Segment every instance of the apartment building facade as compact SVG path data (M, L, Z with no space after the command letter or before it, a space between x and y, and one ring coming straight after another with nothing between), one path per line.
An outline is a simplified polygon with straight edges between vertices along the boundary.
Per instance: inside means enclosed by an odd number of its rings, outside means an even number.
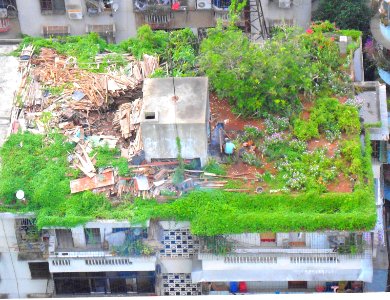
M370 131L377 212L377 225L371 232L325 231L319 232L272 232L229 234L211 237L196 236L191 233L189 222L151 221L145 224L131 224L126 221L104 220L95 221L71 228L51 227L38 230L33 214L20 215L5 213L0 214L0 297L11 298L92 295L192 295L240 293L331 292L337 287L339 291L358 292L364 291L365 284L373 280L373 261L377 258L379 248L385 244L383 213L384 195L383 164L387 162L387 144L389 132L387 119L386 92L385 86L375 82L358 83L362 101L361 118L368 124L378 124L366 129Z
M188 295L240 293L309 292L329 291L331 286L339 286L340 290L363 291L364 283L372 280L372 234L360 232L334 232L256 233L210 237L199 237L191 234L188 222L171 222L167 221L153 222L144 227L131 225L127 222L109 221L92 222L71 229L59 228L37 230L32 215L17 216L10 214L1 214L1 245L0 270L0 292L3 298L96 295Z
M21 31L24 34L35 36L79 35L91 32L96 32L102 37L111 42L118 42L136 35L137 28L147 23L154 29L172 30L187 27L192 28L194 32L215 26L218 19L228 20L228 8L231 2L230 0L89 0L38 0L30 1L16 0ZM309 26L311 18L312 0L257 0L250 0L242 14L238 25L248 33L259 34L259 20L264 18L267 28L280 24L297 25L305 28Z

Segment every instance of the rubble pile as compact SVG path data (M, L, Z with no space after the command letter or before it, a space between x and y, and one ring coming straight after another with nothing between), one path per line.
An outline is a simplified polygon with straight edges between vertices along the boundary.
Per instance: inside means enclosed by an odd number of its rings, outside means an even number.
M143 61L138 61L128 55L124 56L129 64L120 68L110 67L106 73L95 73L79 68L75 58L58 55L54 49L43 48L38 56L33 56L34 48L30 46L23 49L19 67L22 78L21 85L15 96L15 104L13 109L11 132L26 131L43 134L55 128L76 145L73 152L68 155L67 159L71 167L80 171L80 178L71 180L70 185L71 194L88 190L106 194L113 204L122 202L125 194L135 197L152 198L163 201L180 197L182 193L195 188L216 188L225 189L228 179L255 180L244 176L223 176L196 170L186 170L183 164L191 164L191 159L180 162L175 159L144 164L143 149L140 124L143 103L140 93L140 86L143 80L154 72L158 66L158 59L144 54ZM107 146L111 149L120 149L120 155L114 159L126 159L125 170L127 175L120 174L118 166L110 165L99 167L95 164L98 146ZM179 183L175 178L175 173L179 168L183 174ZM96 64L103 63L104 53L96 57ZM200 161L196 162L200 170Z
M134 139L131 141L128 149L121 149L123 158L124 157L129 159L140 153L139 152L143 149L143 146L141 136L140 120L142 107L142 99L137 99L132 102L120 105L119 109L116 113L113 122L114 129L120 130L122 137L126 139L134 136Z

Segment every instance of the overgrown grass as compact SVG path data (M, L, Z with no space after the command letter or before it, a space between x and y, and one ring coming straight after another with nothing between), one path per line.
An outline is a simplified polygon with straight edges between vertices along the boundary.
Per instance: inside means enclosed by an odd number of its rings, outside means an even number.
M137 200L134 205L133 212L133 222L140 222L152 218L191 222L191 230L194 234L203 235L216 235L229 233L258 232L270 231L275 232L333 230L370 230L375 226L376 214L371 156L370 137L366 134L364 152L362 159L361 173L365 180L356 183L354 193L320 193L315 191L297 194L266 194L252 195L219 191L195 191L173 202L162 204L153 201Z
M107 217L111 206L104 196L87 192L70 195L70 180L76 178L76 172L68 166L67 157L74 147L69 143L65 142L64 137L58 134L54 134L47 136L26 133L11 135L0 150L1 161L0 178L0 200L2 204L0 210L18 213L32 212L36 214L38 227L55 225L69 227L84 223L90 220ZM22 189L25 193L26 203L16 200L15 192Z
M308 193L297 195L285 195L267 194L251 195L218 191L195 191L186 196L173 202L165 204L158 204L154 201L139 200L135 202L134 211L134 221L139 222L147 220L151 217L165 220L190 221L192 233L200 235L216 235L229 233L260 232L268 231L277 232L326 230L370 230L375 226L376 214L372 192L367 190L360 190L350 194L337 194L333 193L327 194Z
M121 176L129 176L131 173L129 168L127 159L123 157L120 157L120 150L116 148L112 149L110 149L107 145L103 147L98 147L93 151L92 155L96 154L96 167L114 167L118 168L118 174Z
M307 230L368 230L374 227L376 216L371 165L371 153L369 137L366 137L366 145L362 167L366 181L355 187L354 193L333 193L323 194L312 192L297 195L289 194L265 194L255 195L218 191L194 191L174 202L159 204L154 200L135 200L134 204L126 202L117 207L113 207L105 196L88 192L70 194L69 182L75 175L75 171L68 166L67 157L74 147L70 144L65 142L62 136L55 134L48 137L26 133L11 135L0 151L2 162L0 173L0 199L2 203L0 210L17 213L32 212L36 215L38 228L53 226L73 227L94 219L112 219L129 220L134 223L143 222L150 218L182 220L190 221L192 233L204 235L214 235L226 233L258 232L267 231L281 232ZM106 148L99 148L97 156L97 166L114 164L113 158L117 153ZM15 192L21 188L25 193L26 204L15 199ZM240 186L232 184L231 188Z
M24 46L31 44L35 47L35 53L39 53L42 48L51 48L56 50L60 54L68 56L75 57L80 67L92 71L104 71L105 67L109 64L109 60L114 61L118 65L123 65L125 62L119 54L126 52L116 44L108 44L95 33L89 33L91 34L80 36L71 36L50 38L48 39L40 37L34 37L26 36L20 44L18 48L13 54L19 55ZM100 68L96 68L95 60L95 56L106 50L112 52L111 58L107 57L104 62L100 65Z
M195 36L189 28L178 30L168 33L162 30L153 31L148 24L139 28L137 32L137 37L127 39L117 44L111 44L100 38L97 33L90 33L87 35L46 38L25 36L19 45L18 49L14 51L13 55L20 55L21 51L23 47L31 44L35 47L35 54L39 53L42 48L49 48L54 49L60 54L68 56L75 57L80 68L88 70L92 72L104 72L108 66L115 65L118 67L126 65L127 61L122 55L124 53L129 53L141 60L144 54L158 56L161 62L168 62L170 67L169 76L196 76L195 66L197 50L197 40ZM98 65L95 62L95 55L105 52L109 52ZM158 69L154 77L164 77L167 75L162 69Z

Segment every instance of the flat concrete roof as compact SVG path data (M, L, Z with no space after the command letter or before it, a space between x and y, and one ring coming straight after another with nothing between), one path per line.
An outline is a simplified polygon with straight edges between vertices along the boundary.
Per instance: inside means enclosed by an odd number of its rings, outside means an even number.
M371 124L380 123L380 126L371 128L369 129L370 133L370 140L380 140L387 141L389 137L389 133L388 116L386 98L386 86L376 81L372 82L356 83L355 85L366 90L358 95L363 101L363 105L360 110L359 114L364 120L364 124Z
M208 77L186 77L184 78L151 78L145 79L143 87L143 109L141 115L141 123L174 124L206 123L208 104ZM177 100L173 100L176 94Z

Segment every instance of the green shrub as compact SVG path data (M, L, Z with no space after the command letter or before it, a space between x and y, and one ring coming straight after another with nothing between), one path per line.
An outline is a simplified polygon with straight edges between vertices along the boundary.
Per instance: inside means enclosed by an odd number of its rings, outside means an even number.
M310 121L305 121L300 119L296 119L294 122L294 127L293 132L296 137L301 140L305 141L310 140L310 139L319 137L318 126L318 124L314 122Z
M216 161L217 160L213 158L209 158L206 165L204 166L203 170L206 172L215 174L220 175L226 175L226 169Z
M242 155L242 161L247 164L254 166L258 168L263 166L263 164L262 162L255 154L246 152Z
M120 157L120 150L116 148L112 149L109 148L107 144L103 147L97 147L93 152L93 156L96 152L96 167L114 167L118 168L118 175L121 176L129 176L131 173L128 166L128 162L126 158L122 157Z

